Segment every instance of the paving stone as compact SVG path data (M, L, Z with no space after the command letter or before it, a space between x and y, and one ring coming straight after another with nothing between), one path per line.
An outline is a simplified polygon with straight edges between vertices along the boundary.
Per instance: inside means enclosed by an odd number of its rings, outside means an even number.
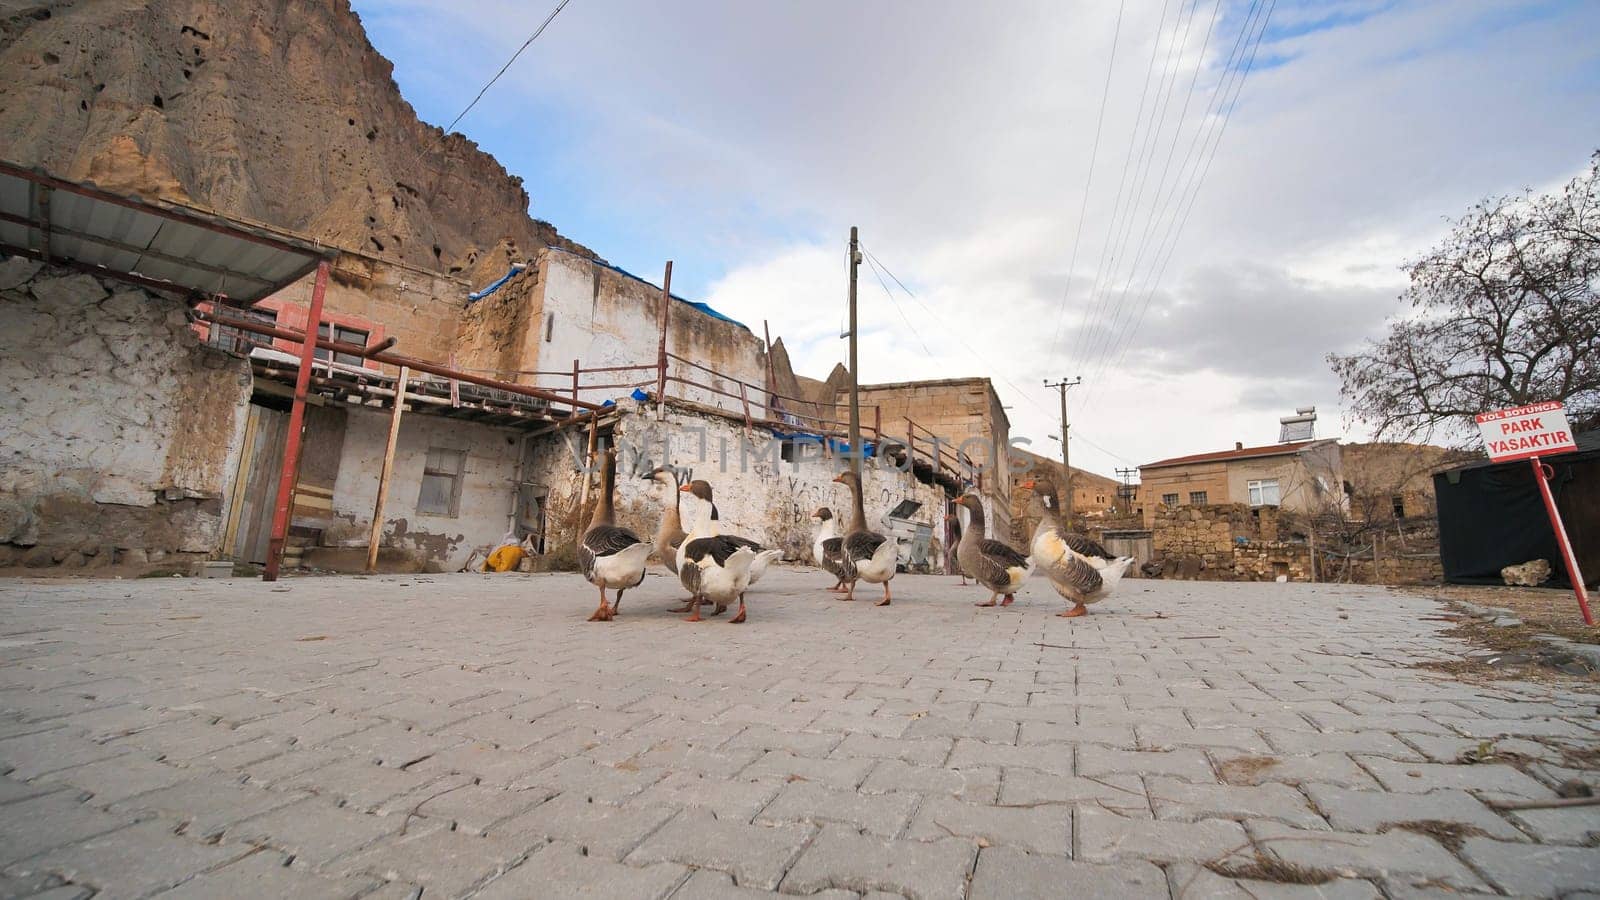
M451 747L466 742L458 736L436 736L412 729L398 723L388 723L332 739L320 746L344 752L354 762L371 762L387 768L403 769Z
M1168 897L1166 879L1161 869L1144 861L1101 865L1054 856L1032 855L1009 847L991 847L980 851L969 894L970 900L1023 900L1028 897L1046 900L1068 897L1114 897L1120 900L1137 900L1141 898L1164 900Z
M632 762L609 766L599 764L583 758L571 758L524 775L514 780L509 786L515 789L542 788L569 793L581 794L598 802L620 804L637 795L666 775L663 769L644 769Z
M1480 829L1499 839L1515 841L1525 839L1517 829L1470 794L1460 790L1442 789L1423 794L1404 794L1379 791L1355 791L1322 784L1307 784L1304 789L1337 830L1377 833L1395 824L1424 821L1451 822Z
M1300 828L1327 829L1327 823L1307 802L1305 796L1293 788L1283 784L1271 783L1255 786L1196 784L1165 776L1152 776L1145 781L1156 818L1191 822L1209 818L1244 820L1248 818L1274 819Z
M134 797L110 806L113 812L140 815L155 815L182 827L185 834L203 840L221 834L228 826L301 800L305 795L292 792L274 792L238 783L220 776L213 775L193 778L170 787Z
M1295 885L1249 879L1227 878L1192 863L1178 863L1168 867L1168 879L1174 896L1190 900L1322 900L1378 900L1384 896L1379 888L1370 881L1340 877L1318 885ZM1470 896L1451 891L1451 897Z
M191 760L252 739L256 735L239 732L226 725L209 723L195 717L150 728L107 743L104 747L118 754L137 749L158 755L169 764L183 764Z
M16 877L0 874L0 898L7 900L26 897L30 900L88 900L94 893L94 889L88 886L67 884L54 875L33 875L25 877Z
M911 792L936 795L953 795L970 802L994 802L998 796L1000 773L998 769L979 767L951 767L917 766L898 760L882 760L859 788L862 793L876 794L898 792Z
M1600 807L1590 806L1540 810L1526 810L1510 813L1511 817L1532 833L1540 843L1580 844L1592 845L1600 842ZM1498 837L1502 836L1490 830L1491 836Z
M708 868L695 871L671 896L672 900L763 900L772 896L771 892L735 885L731 876ZM821 900L858 900L861 896L853 891L837 890L826 890L807 896ZM898 900L899 895L882 895L877 899L870 894L866 896L875 900Z
M814 782L838 789L853 790L862 783L878 762L870 758L843 758L815 759L795 755L786 751L770 751L739 773L740 777L748 779L798 781Z
M970 842L955 838L932 842L886 839L860 833L846 826L825 825L783 879L779 889L785 893L810 894L832 888L862 892L880 890L928 900L958 900L966 895L967 878L977 851Z
M423 895L453 898L467 896L474 888L507 871L526 857L536 844L439 828L416 830L387 837L328 866L327 870L348 876L362 875L417 885L423 888Z
M947 738L897 739L882 738L860 733L848 734L833 751L832 758L846 758L863 757L881 759L898 759L921 765L942 765L950 754L953 741Z
M930 738L963 738L995 743L1015 743L1019 729L1015 722L992 719L956 719L930 715L914 718L907 727L903 736L907 739Z
M48 773L109 759L128 753L131 748L114 744L109 745L97 743L81 733L62 728L0 740L0 769L15 780L28 781Z
M1421 793L1448 788L1542 800L1554 796L1551 790L1509 765L1494 763L1463 765L1400 762L1379 757L1362 757L1361 762L1382 784L1386 790L1407 793Z
M764 755L760 750L749 748L732 749L724 751L712 750L677 742L660 745L634 758L631 762L641 769L665 768L680 771L688 771L721 777L727 777L739 772Z
M351 760L322 767L276 782L273 789L305 791L341 800L355 810L373 810L395 798L413 794L428 785L440 782L437 778L374 764L367 760ZM465 776L443 776L457 784L466 783Z
M240 822L225 829L222 834L222 844L269 846L311 866L322 866L339 857L404 829L425 829L438 827L414 819L408 823L405 816L377 816L337 807L333 801L321 798L308 798Z
M668 897L690 872L681 865L663 863L637 868L585 853L576 844L557 842L536 851L519 865L489 883L473 896L474 900L526 900L533 897L542 900L565 900L572 898L625 898L629 900L657 900Z
M1069 776L1074 774L1074 750L1071 745L1057 744L1044 744L1021 746L988 743L964 739L957 741L946 765L954 767L987 767L1028 768L1059 775Z
M139 794L167 787L192 777L189 773L138 754L128 754L120 757L58 771L42 777L40 781L45 784L64 784L92 794L93 805L106 806Z
M93 886L97 896L110 900L117 898L139 898L173 886L207 869L223 865L248 854L249 848L215 846L174 834L167 823L152 820L65 846L18 864L13 870L21 874L44 872L55 874L73 882Z
M1219 748L1247 753L1267 753L1271 749L1265 740L1255 730L1234 727L1184 728L1156 725L1135 727L1141 750L1164 750L1178 747Z
M292 897L296 900L349 900L364 895L374 887L376 880L369 878L347 878L314 873L289 865L286 857L269 851L253 853L213 871L203 873L158 896L160 900L208 900L226 897Z
M1097 727L1055 723L1030 721L1021 723L1018 744L1031 745L1055 743L1088 743L1108 746L1126 750L1135 750L1139 745L1132 726L1101 726Z
M916 794L863 794L835 790L810 782L794 782L785 786L776 799L757 816L756 822L779 823L787 822L842 823L883 837L892 837L900 833L919 801Z
M1600 848L1584 847L1533 846L1496 841L1486 838L1472 838L1464 842L1461 855L1504 891L1528 895L1553 896L1572 891L1593 890L1599 883L1596 876L1600 871Z
M750 725L743 728L721 746L724 750L741 749L783 750L797 756L826 758L844 738L843 734L810 732L790 732L763 725Z
M1153 815L1142 781L1138 776L1061 777L1026 769L1005 771L1001 787L1000 801L1002 805L1079 804L1100 806L1123 814L1148 817Z
M720 819L706 810L684 810L645 841L624 860L633 866L658 862L675 862L699 868L714 869L731 874L739 886L775 889L784 874L817 830L810 825L752 824L732 819Z
M1359 789L1378 789L1378 783L1348 756L1338 753L1280 756L1235 756L1218 753L1216 757L1218 771L1226 783L1244 785L1278 782L1289 784L1324 783Z
M1458 889L1483 891L1487 888L1477 876L1437 842L1420 834L1398 831L1375 835L1346 832L1316 832L1294 829L1272 822L1256 821L1249 823L1251 835L1263 852L1293 864L1351 874L1355 877L1392 879L1403 884L1437 883Z
M1268 729L1263 732L1276 754L1289 755L1313 754L1323 752L1368 754L1408 760L1420 758L1418 752L1393 735L1382 732L1320 732L1305 730Z
M1216 775L1203 752L1192 749L1178 749L1164 752L1154 751L1128 751L1094 745L1080 745L1077 752L1077 774L1085 776L1097 776L1131 774L1152 775L1169 775L1196 782L1211 783L1216 782Z
M1093 862L1112 862L1131 859L1142 859L1161 862L1217 858L1250 841L1239 823L1217 819L1188 822L1126 818L1101 809L1086 807L1078 810L1075 824L1078 851L1073 858Z
M61 785L42 781L31 783L15 780L7 776L0 775L0 805L35 796L52 791L61 789Z
M906 833L906 837L921 840L935 840L950 836L985 840L980 846L1012 846L1031 852L1069 856L1072 851L1072 811L1070 807L1057 805L1031 808L1012 808L965 802L947 797L934 797L926 799L917 811Z
M422 817L453 823L457 830L480 835L490 831L495 824L530 809L554 796L554 791L537 788L514 790L483 786L469 783L452 784L447 781L428 785L402 799L395 805Z
M535 755L500 749L492 744L474 742L449 748L411 766L408 770L422 775L463 774L475 777L485 784L505 786L515 783L527 784L538 770L554 762Z
M783 786L783 782L777 780L751 781L710 777L690 772L676 772L659 781L629 801L627 805L706 809L724 819L748 821L775 798Z
M0 809L0 868L59 846L73 844L128 825L134 817L118 814L107 814L79 802L77 792L70 790L58 790L51 793L9 804Z
M515 839L534 838L553 841L567 841L583 846L590 855L619 861L675 814L673 809L654 807L620 807L589 800L579 793L564 793L530 810L500 824L496 829L496 834Z

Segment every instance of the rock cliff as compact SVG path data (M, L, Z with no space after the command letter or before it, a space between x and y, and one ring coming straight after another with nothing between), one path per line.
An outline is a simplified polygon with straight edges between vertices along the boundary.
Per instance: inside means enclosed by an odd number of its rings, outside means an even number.
M593 256L528 214L529 197L521 182L469 139L422 123L394 84L391 64L373 48L347 0L118 0L31 2L0 0L0 157L122 193L172 200L303 233L336 245L482 281L503 274L507 263L549 244Z

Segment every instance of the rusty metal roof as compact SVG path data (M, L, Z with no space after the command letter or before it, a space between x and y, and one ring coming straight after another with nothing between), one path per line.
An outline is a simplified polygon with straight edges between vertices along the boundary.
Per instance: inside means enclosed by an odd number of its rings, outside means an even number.
M333 250L255 226L214 216L191 208L124 197L10 163L0 162L0 250L75 267L153 288L200 293L243 306L270 295L310 273L321 259L331 258Z

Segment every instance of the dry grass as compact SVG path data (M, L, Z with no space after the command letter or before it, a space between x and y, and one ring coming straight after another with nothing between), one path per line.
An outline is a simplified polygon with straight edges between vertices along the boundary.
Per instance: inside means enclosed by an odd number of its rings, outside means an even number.
M1535 626L1538 631L1559 636L1581 643L1600 643L1600 628L1591 628L1585 625L1573 593L1566 589L1455 585L1442 585L1401 589L1433 599L1473 603L1481 606L1507 609L1529 626ZM1592 598L1591 609L1600 599Z
M1290 863L1257 853L1253 858L1244 861L1228 860L1207 862L1204 866L1214 873L1228 878L1245 879L1283 884L1318 885L1335 880L1339 876L1333 871Z
M1218 765L1219 774L1224 782L1236 785L1252 785L1258 783L1260 773L1278 764L1278 758L1268 757L1246 756L1227 760Z
M1465 840L1470 837L1488 837L1488 833L1475 825L1439 820L1417 820L1385 824L1379 828L1380 834L1392 830L1401 830L1428 836L1433 838L1453 852L1459 852Z

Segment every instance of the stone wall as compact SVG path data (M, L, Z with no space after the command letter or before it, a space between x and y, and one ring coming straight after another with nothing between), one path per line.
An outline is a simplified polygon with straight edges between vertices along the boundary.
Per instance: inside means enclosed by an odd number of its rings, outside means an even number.
M809 561L815 528L810 514L823 505L842 515L849 505L848 489L831 481L839 472L836 458L822 459L815 447L799 461L774 460L768 433L758 427L751 430L754 450L741 459L742 423L731 417L699 412L677 405L669 406L665 421L657 422L652 408L623 400L614 436L620 445L644 451L642 457L624 452L616 483L616 521L646 537L655 531L664 504L660 489L640 476L655 466L669 462L712 484L723 530L785 549L785 559ZM596 495L591 489L589 506L580 505L582 474L577 468L574 448L583 449L584 434L579 430L568 441L554 435L531 442L525 478L545 493L547 555L571 546L586 524ZM942 520L945 497L942 488L921 483L908 474L868 464L864 472L864 504L869 527L879 528L883 515L907 498L921 504L913 518L933 526L934 544L929 552L937 571L943 563Z
M1243 504L1221 504L1202 507L1157 508L1152 533L1152 560L1162 565L1163 577L1202 580L1270 581L1283 574L1293 581L1311 581L1309 548L1302 542L1284 539L1279 509L1273 507L1251 508Z
M67 566L165 562L173 555L207 555L217 550L225 517L224 490L238 451L252 383L247 362L203 346L188 325L183 304L172 297L12 256L0 263L0 545L0 565Z

